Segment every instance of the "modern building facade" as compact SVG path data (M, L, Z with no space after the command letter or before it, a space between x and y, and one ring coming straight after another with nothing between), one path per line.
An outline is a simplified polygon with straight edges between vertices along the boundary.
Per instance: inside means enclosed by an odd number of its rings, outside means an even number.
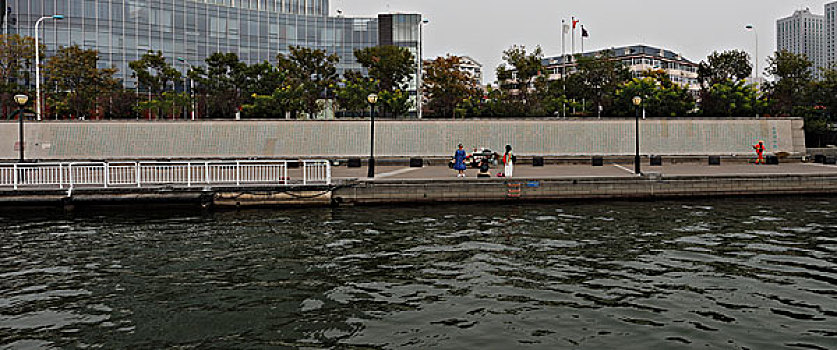
M825 63L827 66L831 66L837 63L837 2L832 2L825 5L825 14L824 18L825 34Z
M127 87L135 87L128 64L149 51L159 51L182 71L188 70L188 64L199 66L213 53L236 53L242 61L251 64L267 61L274 62L278 53L288 53L288 46L301 46L324 50L341 58L337 68L341 74L347 70L363 70L354 57L354 50L385 44L409 47L418 58L420 14L383 14L376 17L358 18L329 16L329 0L5 0L11 11L9 18L9 32L34 37L34 23L43 16L58 14L66 16L64 20L48 20L42 23L41 42L47 47L47 56L53 54L58 47L74 44L99 51L101 59L99 63L103 68L113 66L119 69L118 78L123 79ZM410 86L415 90L415 76ZM184 63L177 62L177 58L185 58Z
M409 112L417 115L419 78L418 72L422 65L421 56L421 32L422 15L418 14L380 14L378 17L378 28L379 32L378 36L380 45L388 45L406 48L412 53L415 60L416 73L411 75L406 83L406 89L410 94L409 99L412 107Z
M810 9L801 10L797 10L791 16L777 20L777 50L786 50L793 53L806 55L814 64L812 72L815 76L819 76L819 68L827 66L827 53L826 44L831 38L826 39L826 27L825 16L811 13Z
M473 80L476 86L481 87L483 84L483 65L470 56L460 56L460 62L457 67L461 71L469 75Z
M619 60L628 68L633 77L640 77L643 72L650 70L664 70L672 81L689 90L696 91L700 89L698 81L697 64L685 58L680 54L670 50L644 45L635 45L582 53L586 57L594 57L604 55L609 51L614 60ZM550 80L560 79L565 75L574 74L577 70L577 63L567 56L547 57L542 62L547 71Z

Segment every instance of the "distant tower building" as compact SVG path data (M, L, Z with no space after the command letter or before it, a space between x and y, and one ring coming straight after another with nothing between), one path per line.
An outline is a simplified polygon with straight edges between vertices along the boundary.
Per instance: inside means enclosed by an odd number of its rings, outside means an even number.
M785 50L797 54L805 54L814 64L813 72L815 77L820 77L818 67L826 67L826 39L825 16L813 14L807 8L804 10L798 10L790 17L779 19L777 22L777 50Z
M834 65L837 61L837 2L833 2L825 5L825 20L826 60L826 65L829 66Z

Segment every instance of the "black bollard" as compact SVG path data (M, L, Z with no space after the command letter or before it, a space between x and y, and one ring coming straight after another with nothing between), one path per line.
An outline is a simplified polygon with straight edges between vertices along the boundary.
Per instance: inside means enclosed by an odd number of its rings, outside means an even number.
M650 159L650 166L658 166L656 167L662 166L662 162L663 162L662 156L652 156Z

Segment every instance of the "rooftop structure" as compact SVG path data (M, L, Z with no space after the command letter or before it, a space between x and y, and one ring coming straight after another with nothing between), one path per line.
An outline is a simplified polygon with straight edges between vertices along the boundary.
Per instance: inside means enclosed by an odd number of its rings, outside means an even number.
M644 45L634 45L594 51L578 54L587 57L595 57L603 55L608 51L612 54L613 59L621 61L629 70L633 77L639 77L647 70L664 70L673 82L694 91L699 89L697 69L698 65L676 52L656 47ZM564 75L576 73L577 62L568 55L544 58L542 62L547 71L550 80L560 79Z

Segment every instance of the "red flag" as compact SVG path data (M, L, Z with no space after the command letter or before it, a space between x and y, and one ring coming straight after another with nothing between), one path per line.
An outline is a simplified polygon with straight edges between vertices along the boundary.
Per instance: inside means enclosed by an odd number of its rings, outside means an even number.
M572 28L575 29L577 28L577 24L581 21L575 19L573 16L572 23Z

